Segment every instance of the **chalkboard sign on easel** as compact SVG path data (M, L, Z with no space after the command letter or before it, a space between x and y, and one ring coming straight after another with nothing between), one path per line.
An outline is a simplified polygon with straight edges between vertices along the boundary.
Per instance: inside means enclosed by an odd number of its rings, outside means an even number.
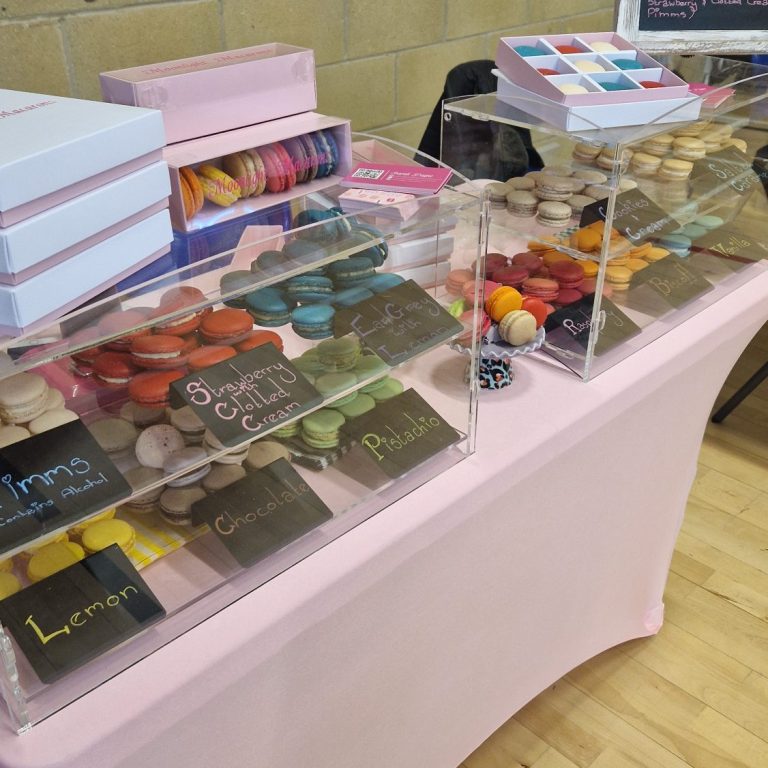
M616 32L646 52L683 53L754 53L768 50L768 5L759 4L753 0L732 0L717 2L702 0L616 0Z

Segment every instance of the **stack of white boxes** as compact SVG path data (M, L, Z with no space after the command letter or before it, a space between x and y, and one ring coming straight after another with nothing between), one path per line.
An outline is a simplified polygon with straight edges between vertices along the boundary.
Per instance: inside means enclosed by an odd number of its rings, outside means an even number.
M167 166L161 157L165 141L161 114L153 110L0 89L0 333L13 336L53 321L168 251L172 235L167 205L170 189Z

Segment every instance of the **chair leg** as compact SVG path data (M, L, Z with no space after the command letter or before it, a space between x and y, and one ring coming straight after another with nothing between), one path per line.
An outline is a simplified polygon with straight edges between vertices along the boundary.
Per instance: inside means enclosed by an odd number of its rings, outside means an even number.
M757 388L762 381L768 378L768 361L744 384L716 411L711 420L715 423L720 423L753 391Z

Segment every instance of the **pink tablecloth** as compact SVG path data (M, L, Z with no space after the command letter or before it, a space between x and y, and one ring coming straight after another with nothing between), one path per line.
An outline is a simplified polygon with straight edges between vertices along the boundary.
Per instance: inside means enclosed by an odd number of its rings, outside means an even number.
M19 737L5 730L0 734L0 766L161 767L200 765L282 768L451 768L526 702L580 662L621 641L656 631L661 620L663 586L710 407L722 382L744 346L768 316L768 271L586 385L560 370L528 359L517 364L518 379L511 388L481 397L477 453L125 672Z

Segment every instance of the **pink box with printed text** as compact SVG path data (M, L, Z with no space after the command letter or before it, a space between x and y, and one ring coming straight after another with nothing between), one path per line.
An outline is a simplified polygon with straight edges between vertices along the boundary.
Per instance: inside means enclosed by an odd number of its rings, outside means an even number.
M314 53L311 49L278 43L257 46L101 73L99 77L104 101L154 108L162 112L167 142L174 143L313 110L317 106Z

